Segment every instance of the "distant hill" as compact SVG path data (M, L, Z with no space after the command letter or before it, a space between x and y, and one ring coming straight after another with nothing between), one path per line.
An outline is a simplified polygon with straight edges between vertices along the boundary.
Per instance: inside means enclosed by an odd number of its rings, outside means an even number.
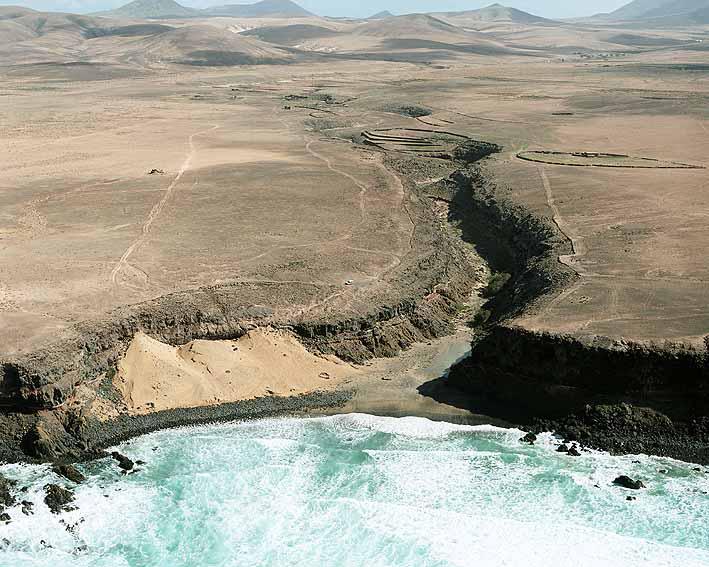
M0 20L7 20L14 19L29 15L39 13L34 10L28 8L17 6L0 6Z
M134 57L143 58L149 61L163 61L200 66L224 66L281 63L287 62L292 56L266 43L205 24L181 27L145 38L142 42L131 46L135 51Z
M153 19L194 17L199 15L199 11L184 7L173 0L135 0L114 10L100 13L96 15L115 17L138 19Z
M646 12L660 8L663 4L667 4L670 0L634 0L611 13L605 15L612 19L623 20L627 20L640 19Z
M372 20L385 19L385 18L394 17L394 15L389 11L384 10L373 15L366 19Z
M198 10L185 7L173 0L136 0L112 11L102 12L95 15L136 19L156 19L222 16L249 18L265 18L269 17L292 18L313 16L309 12L290 0L265 0L252 4L236 4L211 7L203 10Z
M411 14L363 22L354 28L349 34L352 39L352 45L356 45L359 50L373 49L407 54L418 53L420 57L430 58L432 53L467 53L483 55L494 55L508 53L509 50L483 33L465 29L428 14Z
M674 25L691 24L709 24L709 0L635 0L609 14L600 15L602 19L617 21L645 21L653 23L665 23Z
M245 31L240 34L241 36L254 37L266 42L279 45L287 45L292 46L306 41L338 36L340 32L321 26L312 25L306 24L295 24L283 26L267 26Z
M83 16L59 13L45 13L22 9L0 7L0 63L8 64L33 63L88 66L97 65L110 74L110 69L122 66L129 60L132 67L141 63L147 68L159 65L173 64L210 67L243 65L282 64L293 61L293 55L271 44L207 24L172 26L159 22L127 22L121 18ZM81 60L76 59L77 45L81 47Z
M90 35L92 30L101 27L102 19L88 16L60 13L45 13L22 8L10 7L0 7L0 44L7 44L13 41L51 36L58 42L76 42Z
M441 14L448 18L465 20L471 22L493 23L498 22L507 22L521 24L539 24L552 23L552 21L520 10L496 3L480 9L457 12L447 12Z
M287 18L308 17L314 15L291 0L263 0L253 4L238 4L218 6L209 8L201 11L205 14L216 16L249 17L257 18L260 17L272 17Z
M455 26L428 14L410 14L412 15L395 16L383 19L365 22L357 29L357 33L370 36L399 38L404 37L416 38L440 34L460 34L465 32Z

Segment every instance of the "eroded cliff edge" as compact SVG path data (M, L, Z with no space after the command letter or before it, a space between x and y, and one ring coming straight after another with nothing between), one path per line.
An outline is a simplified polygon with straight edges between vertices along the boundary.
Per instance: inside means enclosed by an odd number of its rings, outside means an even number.
M445 335L472 291L482 286L490 272L508 275L475 319L479 330L469 358L453 367L442 388L427 388L425 393L446 402L445 389L455 388L465 394L467 409L537 429L551 429L585 444L620 452L644 452L709 463L709 394L706 350L680 345L650 345L598 337L574 337L532 331L514 324L515 318L541 308L579 276L558 259L572 251L571 243L551 220L537 215L515 202L510 191L497 185L482 159L498 148L482 143L468 159L452 161L446 176L434 182L416 183L417 178L431 178L425 160L388 154L386 166L397 171L407 186L407 206L413 220L412 251L390 276L387 289L369 294L360 305L333 312L294 316L289 308L313 294L308 284L233 284L182 292L114 312L103 320L78 324L72 335L28 356L2 362L0 373L0 426L0 460L73 460L90 457L104 445L163 427L225 419L260 417L305 409L341 405L350 394L344 391L287 398L267 398L233 404L100 420L91 409L94 403L116 404L111 376L138 331L171 345L181 345L196 339L234 340L259 327L270 326L295 332L311 350L359 364L373 357L394 356L414 343ZM337 290L325 285L315 292L325 299Z
M569 253L572 245L552 222L534 215L514 202L504 189L499 189L482 164L452 176L458 184L457 201L460 207L473 212L466 218L472 223L468 236L481 243L479 250L494 269L511 273L510 282L488 303L492 319L483 326L473 342L470 357L452 368L444 385L466 393L470 411L502 418L534 430L552 430L569 439L602 449L624 453L647 453L706 463L709 459L709 343L702 348L695 345L674 343L651 344L598 336L579 337L527 329L515 323L517 316L540 308L578 277L575 272L559 261L559 257ZM442 402L448 395L435 383L423 390Z
M482 285L488 272L484 262L459 236L458 228L450 224L431 196L435 188L426 183L417 185L415 178L430 177L430 168L441 170L440 160L431 163L416 157L385 155L386 167L397 172L406 186L405 206L412 220L411 252L386 277L384 284L358 298L357 302L331 306L326 312L318 309L294 311L293 305L307 305L313 298L324 303L339 292L337 286L264 282L237 283L175 293L144 303L119 309L100 320L77 324L70 334L38 351L0 362L0 461L35 460L69 461L92 457L105 444L163 427L217 420L262 416L311 408L341 405L347 398L347 392L314 393L283 402L272 397L205 408L157 412L148 417L125 416L115 411L121 402L113 382L118 364L139 332L169 345L182 345L195 340L236 340L255 328L268 327L294 332L311 351L334 355L348 362L360 363L375 357L392 357L413 344L450 333L453 321L474 290ZM465 161L478 160L500 149L483 142L465 156ZM463 164L453 158L442 168L448 174Z

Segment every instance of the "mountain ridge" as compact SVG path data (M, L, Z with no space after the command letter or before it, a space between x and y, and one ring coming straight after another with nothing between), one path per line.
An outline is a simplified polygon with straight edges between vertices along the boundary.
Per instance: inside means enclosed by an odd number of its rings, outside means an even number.
M687 24L704 24L709 23L709 0L635 0L608 14L601 14L597 17L604 20L623 21L643 21L655 23L664 23L676 25Z
M308 17L314 15L291 0L262 0L252 4L234 4L211 7L203 10L201 12L208 15L242 17Z
M183 6L174 0L134 0L113 10L100 12L94 15L114 17L121 17L141 19L183 18L218 16L224 16L253 18L264 17L280 17L284 18L307 17L314 15L291 0L261 0L257 2L248 4L230 4L210 7L205 9L194 9Z
M177 18L182 17L195 17L200 15L200 11L185 7L181 5L174 0L134 0L113 10L100 12L94 15L143 19Z
M447 17L458 18L464 18L468 20L488 23L499 22L507 22L523 24L546 23L551 23L554 21L515 8L503 5L499 3L494 3L479 9L461 11L443 12L441 14Z

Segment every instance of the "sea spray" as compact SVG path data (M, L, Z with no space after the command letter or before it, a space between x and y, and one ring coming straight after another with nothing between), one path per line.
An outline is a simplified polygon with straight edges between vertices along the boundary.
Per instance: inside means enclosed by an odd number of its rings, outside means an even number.
M150 434L117 448L136 461L146 461L137 473L125 476L110 458L82 466L89 480L75 487L77 509L60 515L51 514L43 503L43 486L51 482L70 485L45 466L16 465L0 467L0 472L29 488L21 498L34 502L34 516L23 515L18 506L9 510L13 522L0 526L0 566L188 567L212 565L315 566L518 566L667 565L696 566L709 564L709 476L684 463L645 456L614 457L594 451L575 458L555 451L558 441L545 434L532 446L520 442L521 431L488 426L476 427L433 422L419 418L381 418L359 414L315 419L278 419L177 429ZM619 473L642 479L648 489L631 494L611 482Z

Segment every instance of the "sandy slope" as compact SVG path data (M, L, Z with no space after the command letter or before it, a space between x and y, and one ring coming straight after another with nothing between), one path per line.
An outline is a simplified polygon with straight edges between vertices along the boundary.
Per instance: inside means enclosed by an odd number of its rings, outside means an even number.
M131 413L139 413L236 401L271 395L292 395L334 388L356 372L354 368L337 360L321 358L309 352L289 333L259 328L236 341L195 341L179 347L172 347L141 333L136 335L120 365L115 384L122 394Z

